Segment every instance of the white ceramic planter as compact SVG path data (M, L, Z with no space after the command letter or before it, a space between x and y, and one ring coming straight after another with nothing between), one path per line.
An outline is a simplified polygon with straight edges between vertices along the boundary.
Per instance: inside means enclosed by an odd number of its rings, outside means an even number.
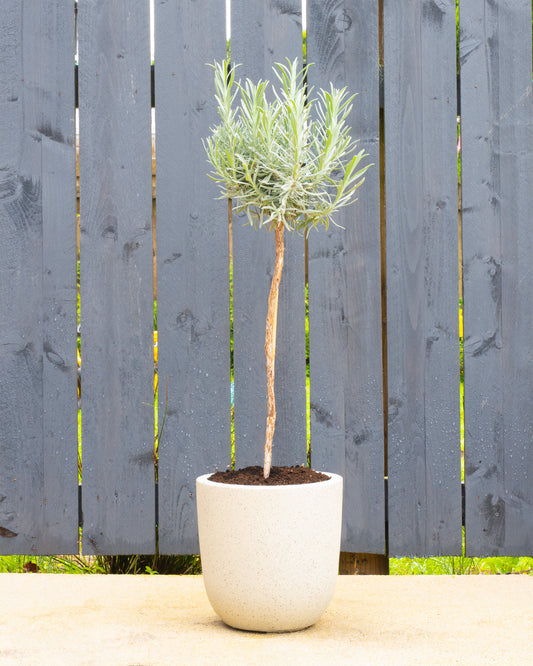
M307 484L279 486L253 486L216 483L208 480L209 474L197 478L196 485L200 548L204 582L209 600L215 611L226 624L241 629L265 632L295 631L310 626L317 621L329 604L333 595L338 572L342 516L342 476L328 473L329 481Z

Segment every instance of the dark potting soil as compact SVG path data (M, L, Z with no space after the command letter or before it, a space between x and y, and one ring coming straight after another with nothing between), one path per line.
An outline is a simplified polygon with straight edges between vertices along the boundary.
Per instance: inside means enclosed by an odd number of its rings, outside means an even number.
M293 485L319 482L328 480L330 477L323 473L315 471L309 468L296 466L292 467L272 467L268 478L264 480L263 473L263 467L259 466L250 466L239 470L218 471L210 476L208 480L216 482L231 484L267 486L272 485Z

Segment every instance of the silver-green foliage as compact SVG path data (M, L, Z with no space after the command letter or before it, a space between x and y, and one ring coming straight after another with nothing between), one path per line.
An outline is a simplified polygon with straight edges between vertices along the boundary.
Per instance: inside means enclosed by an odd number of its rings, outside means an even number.
M330 91L320 90L314 99L307 94L305 84L307 68L300 70L297 59L286 64L276 64L273 69L281 85L280 90L273 89L268 101L268 81L260 81L256 84L247 78L242 84L235 80L235 68L230 69L226 61L214 64L216 95L221 123L211 129L211 135L203 143L214 172L209 176L221 185L222 197L231 198L236 204L236 210L246 210L250 224L273 229L281 223L289 230L304 230L323 224L327 227L337 209L354 201L355 191L364 181L363 175L370 165L358 168L365 151L355 152L357 142L351 138L346 121L351 111L354 96L348 96L346 89L338 90L331 85Z

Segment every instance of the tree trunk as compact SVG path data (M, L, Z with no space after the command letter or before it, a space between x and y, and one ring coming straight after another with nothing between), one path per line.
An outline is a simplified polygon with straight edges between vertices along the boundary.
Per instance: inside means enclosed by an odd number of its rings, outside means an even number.
M264 455L264 478L269 478L272 456L272 443L274 434L276 418L275 393L274 389L277 324L279 289L283 265L284 249L284 226L281 222L275 229L275 243L276 249L275 266L270 289L266 324L265 349L267 380L267 397L268 401L267 412L266 437Z

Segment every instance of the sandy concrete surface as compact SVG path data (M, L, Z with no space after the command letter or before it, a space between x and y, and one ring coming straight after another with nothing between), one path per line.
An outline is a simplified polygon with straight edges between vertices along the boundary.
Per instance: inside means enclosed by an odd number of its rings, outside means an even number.
M0 664L21 666L102 665L123 666L299 664L360 665L446 664L476 665L489 664L521 666L533 664L533 577L524 575L496 576L340 576L333 602L319 623L306 630L289 634L256 634L229 629L216 617L206 598L201 577L19 574L0 574Z

